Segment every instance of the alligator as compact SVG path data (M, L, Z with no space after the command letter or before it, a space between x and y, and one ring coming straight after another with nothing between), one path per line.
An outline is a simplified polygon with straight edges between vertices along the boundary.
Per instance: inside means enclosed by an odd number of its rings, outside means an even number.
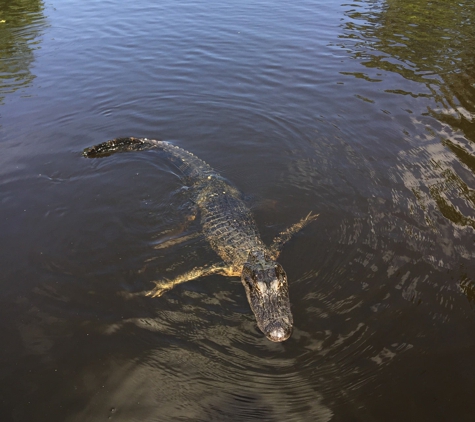
M156 283L156 288L144 294L153 297L157 297L178 284L211 274L219 274L232 277L240 277L250 306L255 316L259 328L269 340L276 342L286 341L291 335L293 326L293 318L290 305L287 275L281 265L276 261L284 244L297 232L319 216L311 212L298 222L276 236L271 246L267 248L261 239L256 224L250 211L241 198L240 192L205 162L191 153L169 142L144 138L128 137L114 139L85 149L83 155L90 158L107 156L115 152L147 150L153 148L163 151L167 157L179 170L185 183L190 186L195 213L200 212L201 216L202 232L212 248L221 258L222 262L202 267L198 267L172 280L164 280Z

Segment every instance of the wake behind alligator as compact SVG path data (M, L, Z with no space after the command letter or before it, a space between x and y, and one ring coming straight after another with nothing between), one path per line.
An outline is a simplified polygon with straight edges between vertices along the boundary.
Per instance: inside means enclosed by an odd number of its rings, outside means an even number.
M270 247L266 247L261 239L255 222L249 209L240 198L240 193L213 169L206 163L191 153L168 142L143 138L128 137L111 140L84 150L84 156L91 158L107 156L115 152L130 151L139 151L154 148L163 151L169 160L182 172L185 183L191 187L193 201L196 213L200 212L203 234L222 261L212 265L196 268L174 279L156 283L156 287L145 295L156 297L178 284L211 274L240 277L245 289L248 301L257 321L257 325L270 341L279 342L288 339L292 333L293 319L290 307L288 283L286 274L281 265L276 261L284 244L297 232L318 216L310 214L277 236Z

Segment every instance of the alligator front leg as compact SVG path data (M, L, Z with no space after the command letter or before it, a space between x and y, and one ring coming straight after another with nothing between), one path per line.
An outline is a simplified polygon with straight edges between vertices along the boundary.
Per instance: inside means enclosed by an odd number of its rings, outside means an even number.
M277 259L285 243L295 234L302 229L311 222L315 220L319 215L319 214L312 215L311 211L307 216L303 218L297 223L285 230L275 237L271 246L270 251L274 260Z
M145 296L154 297L159 297L165 292L171 289L177 285L189 281L205 276L213 274L219 274L227 276L239 276L240 274L234 268L229 266L224 263L223 263L202 267L198 267L172 280L155 281L156 287L150 291L145 292Z

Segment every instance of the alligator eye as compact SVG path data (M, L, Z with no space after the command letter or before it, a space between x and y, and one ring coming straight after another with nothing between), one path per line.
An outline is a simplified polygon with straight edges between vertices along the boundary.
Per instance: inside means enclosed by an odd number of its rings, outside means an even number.
M286 278L286 274L284 270L280 264L276 264L275 268L275 272L276 276L280 281Z
M250 277L246 276L245 278L244 276L244 280L247 286L250 290L252 290L254 286Z

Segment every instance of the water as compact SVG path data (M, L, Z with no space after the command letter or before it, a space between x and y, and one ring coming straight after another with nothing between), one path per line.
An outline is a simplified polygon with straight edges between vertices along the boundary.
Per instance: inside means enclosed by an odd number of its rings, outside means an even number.
M475 390L474 341L475 116L474 7L472 2L382 1L329 2L317 1L220 1L51 2L0 0L0 81L0 234L1 259L0 296L0 415L2 421L73 421L96 420L137 421L472 421L475 408L471 394ZM211 276L181 285L157 299L123 295L152 288L154 280L176 276L196 266L213 263L217 256L199 236L174 247L160 248L163 242L178 236L191 204L175 170L157 153L120 154L96 161L82 158L81 149L114 137L132 135L170 140L198 155L245 192L265 242L312 210L321 216L286 245L280 260L289 277L295 325L293 336L286 343L270 343L258 330L239 280ZM200 231L197 221L184 230L188 236Z

